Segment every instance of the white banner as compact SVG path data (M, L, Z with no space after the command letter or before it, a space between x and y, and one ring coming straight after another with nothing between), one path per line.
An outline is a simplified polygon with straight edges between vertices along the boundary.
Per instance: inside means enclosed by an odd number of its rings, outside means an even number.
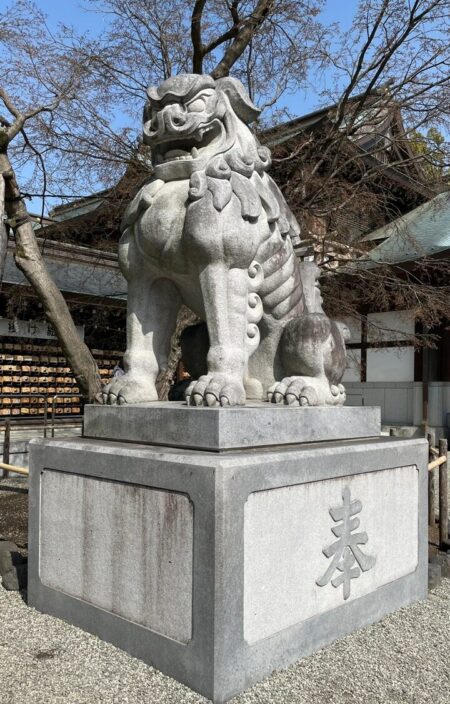
M0 336L9 336L33 339L37 338L44 339L56 339L56 335L51 325L45 321L28 321L13 319L0 318ZM76 329L81 339L84 340L84 326L77 326Z

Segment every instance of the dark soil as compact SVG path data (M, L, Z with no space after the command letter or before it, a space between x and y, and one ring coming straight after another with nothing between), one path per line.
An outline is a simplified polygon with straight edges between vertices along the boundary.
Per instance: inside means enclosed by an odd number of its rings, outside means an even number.
M26 479L0 479L0 539L13 541L19 547L22 554L26 554L27 550L28 536L28 492Z

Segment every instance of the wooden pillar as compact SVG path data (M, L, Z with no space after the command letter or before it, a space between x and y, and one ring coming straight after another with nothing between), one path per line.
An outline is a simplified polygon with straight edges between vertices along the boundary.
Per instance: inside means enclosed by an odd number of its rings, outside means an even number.
M447 327L449 323L447 320L443 326L441 341L441 355L442 373L441 380L445 382L450 381L450 331Z
M428 524L430 528L435 528L435 489L434 474L434 470L430 470L432 471L428 471ZM429 462L433 461L434 457L431 451L432 443L432 438L431 434L427 434L427 437L430 449L429 454Z
M361 382L367 382L367 319L365 315L361 319Z
M447 458L448 446L447 439L439 439L439 456L444 456L447 460L439 466L439 540L441 548L445 547L448 540L448 467Z

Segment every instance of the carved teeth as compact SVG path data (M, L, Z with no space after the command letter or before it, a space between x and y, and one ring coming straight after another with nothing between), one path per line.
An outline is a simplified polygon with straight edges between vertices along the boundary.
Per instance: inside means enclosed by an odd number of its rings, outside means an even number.
M190 156L189 152L185 151L187 150L179 149L175 148L170 150L166 152L165 157L166 160L172 160L179 157L186 158L186 156Z
M191 154L192 158L196 159L197 158L199 153L197 147L193 147L191 151Z

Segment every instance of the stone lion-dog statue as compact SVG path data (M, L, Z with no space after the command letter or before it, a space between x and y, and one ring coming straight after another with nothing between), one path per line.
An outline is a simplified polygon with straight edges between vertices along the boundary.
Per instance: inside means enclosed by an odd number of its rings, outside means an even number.
M345 389L340 383L346 365L345 326L330 320L323 312L316 265L311 262L300 263L292 245L299 241L299 225L269 173L270 151L260 144L247 126L260 115L239 81L229 77L216 80L207 75L183 74L168 79L157 88L150 88L144 112L144 142L151 147L154 174L136 195L124 214L119 251L120 267L128 283L127 348L124 358L125 374L113 380L104 390L103 399L108 404L131 404L158 400L155 382L159 371L166 366L179 308L183 302L206 323L209 340L206 373L188 385L185 398L191 406L242 406L247 399L302 406L339 405L345 402Z

